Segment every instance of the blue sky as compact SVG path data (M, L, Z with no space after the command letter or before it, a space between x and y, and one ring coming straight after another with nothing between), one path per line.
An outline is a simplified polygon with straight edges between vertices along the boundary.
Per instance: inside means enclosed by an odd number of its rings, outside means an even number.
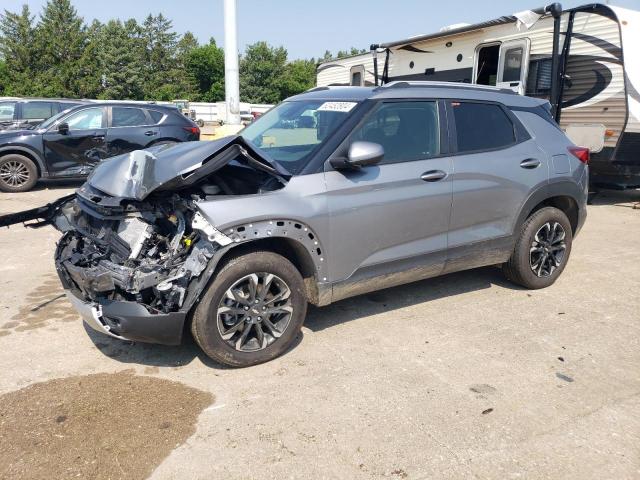
M445 1L411 0L237 0L238 10L239 44L242 51L247 44L262 40L288 49L290 59L322 56L327 49L333 52L353 46L368 49L370 44L400 39L419 34L435 32L443 26L461 22L474 23L550 3L552 0L504 0L468 1L452 0ZM162 13L172 20L176 31L182 33L190 29L202 43L214 36L219 45L223 45L222 0L110 0L106 1L88 0L72 0L74 5L87 22L95 18L104 21L115 17L124 19L133 17L141 21L149 13ZM37 14L46 0L1 0L0 8L16 11L25 3ZM618 0L615 5L640 10L640 0ZM572 0L565 0L562 4L566 8L591 2Z

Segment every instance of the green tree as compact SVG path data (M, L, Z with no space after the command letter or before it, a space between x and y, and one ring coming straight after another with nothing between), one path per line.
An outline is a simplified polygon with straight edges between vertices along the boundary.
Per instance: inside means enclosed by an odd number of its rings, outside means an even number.
M83 20L77 13L76 9L71 5L70 0L49 0L43 9L35 34L37 58L36 63L37 72L35 88L38 94L45 96L52 96L73 97L77 95L77 79L80 60L86 45L87 37Z
M305 91L315 86L316 74L316 61L312 59L310 60L295 60L286 64L278 83L279 86L280 100L288 97Z
M99 59L103 48L103 31L104 25L96 19L86 29L87 42L77 65L77 77L74 90L79 98L97 98L102 89L101 77L102 71L100 67Z
M224 89L224 51L216 45L215 39L211 39L207 45L200 46L191 50L188 55L186 67L188 74L193 80L198 94L196 100L212 102L223 100L225 96Z
M146 82L145 99L164 99L157 96L171 96L171 92L175 87L175 56L178 36L172 29L172 22L160 13L156 16L149 15L144 22L141 35L144 40L146 52L145 72L147 77Z
M286 64L287 52L283 47L273 47L263 41L248 46L240 62L240 94L243 101L254 103L276 103L281 100L280 87L281 77Z
M144 41L141 28L133 18L123 23L119 20L111 20L101 29L99 37L100 49L98 53L99 77L101 87L98 97L104 99L143 99L146 93L145 88L144 59L146 54Z
M198 41L191 32L187 31L180 39L177 43L176 47L175 60L172 76L175 80L175 89L177 93L173 99L180 98L185 98L194 101L197 95L196 81L188 67L189 60L191 53L198 48Z
M24 5L20 14L15 13L5 10L4 14L0 15L0 56L4 61L5 68L4 95L31 95L35 92L33 79L35 72L34 60L36 51L35 52L33 17L27 5Z
M6 66L6 62L4 60L0 60L0 95L6 95L6 93L9 83L8 74L8 70Z

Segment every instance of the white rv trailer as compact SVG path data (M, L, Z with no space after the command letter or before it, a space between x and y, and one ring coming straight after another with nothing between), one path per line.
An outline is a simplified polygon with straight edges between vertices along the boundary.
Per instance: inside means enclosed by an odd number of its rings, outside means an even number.
M521 94L549 99L552 106L552 115L574 143L591 148L591 177L593 186L640 187L640 52L640 12L602 4L590 4L563 11L557 3L548 7L514 14L474 25L459 24L443 28L440 32L372 46L372 52L322 63L317 68L317 86L341 85L372 86L393 81L412 80L451 81L491 85L512 89Z

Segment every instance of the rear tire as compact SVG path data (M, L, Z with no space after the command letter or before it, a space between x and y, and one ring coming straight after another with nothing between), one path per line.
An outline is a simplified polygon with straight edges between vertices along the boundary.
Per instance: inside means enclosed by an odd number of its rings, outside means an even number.
M18 192L24 192L32 189L38 179L38 173L37 168L34 162L26 156L18 154L8 154L0 157L0 191L9 193Z
M205 354L214 360L233 367L244 367L266 362L284 353L294 342L300 330L306 315L307 304L302 276L286 258L272 252L258 251L231 258L220 270L195 309L191 326L193 337Z
M564 270L570 255L572 243L572 231L570 222L564 212L554 207L544 207L531 215L522 226L521 231L510 259L503 266L503 271L506 277L513 282L529 289L538 289L547 287L553 284Z

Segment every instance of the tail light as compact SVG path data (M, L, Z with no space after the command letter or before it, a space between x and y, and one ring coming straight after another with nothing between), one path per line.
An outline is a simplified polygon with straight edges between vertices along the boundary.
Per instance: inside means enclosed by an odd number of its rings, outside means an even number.
M590 157L590 152L589 148L583 147L571 146L573 147L568 147L568 151L574 156L580 160L583 164L588 164Z
M194 127L183 127L184 130L192 134L196 135L200 135L200 128L196 126L192 126Z

